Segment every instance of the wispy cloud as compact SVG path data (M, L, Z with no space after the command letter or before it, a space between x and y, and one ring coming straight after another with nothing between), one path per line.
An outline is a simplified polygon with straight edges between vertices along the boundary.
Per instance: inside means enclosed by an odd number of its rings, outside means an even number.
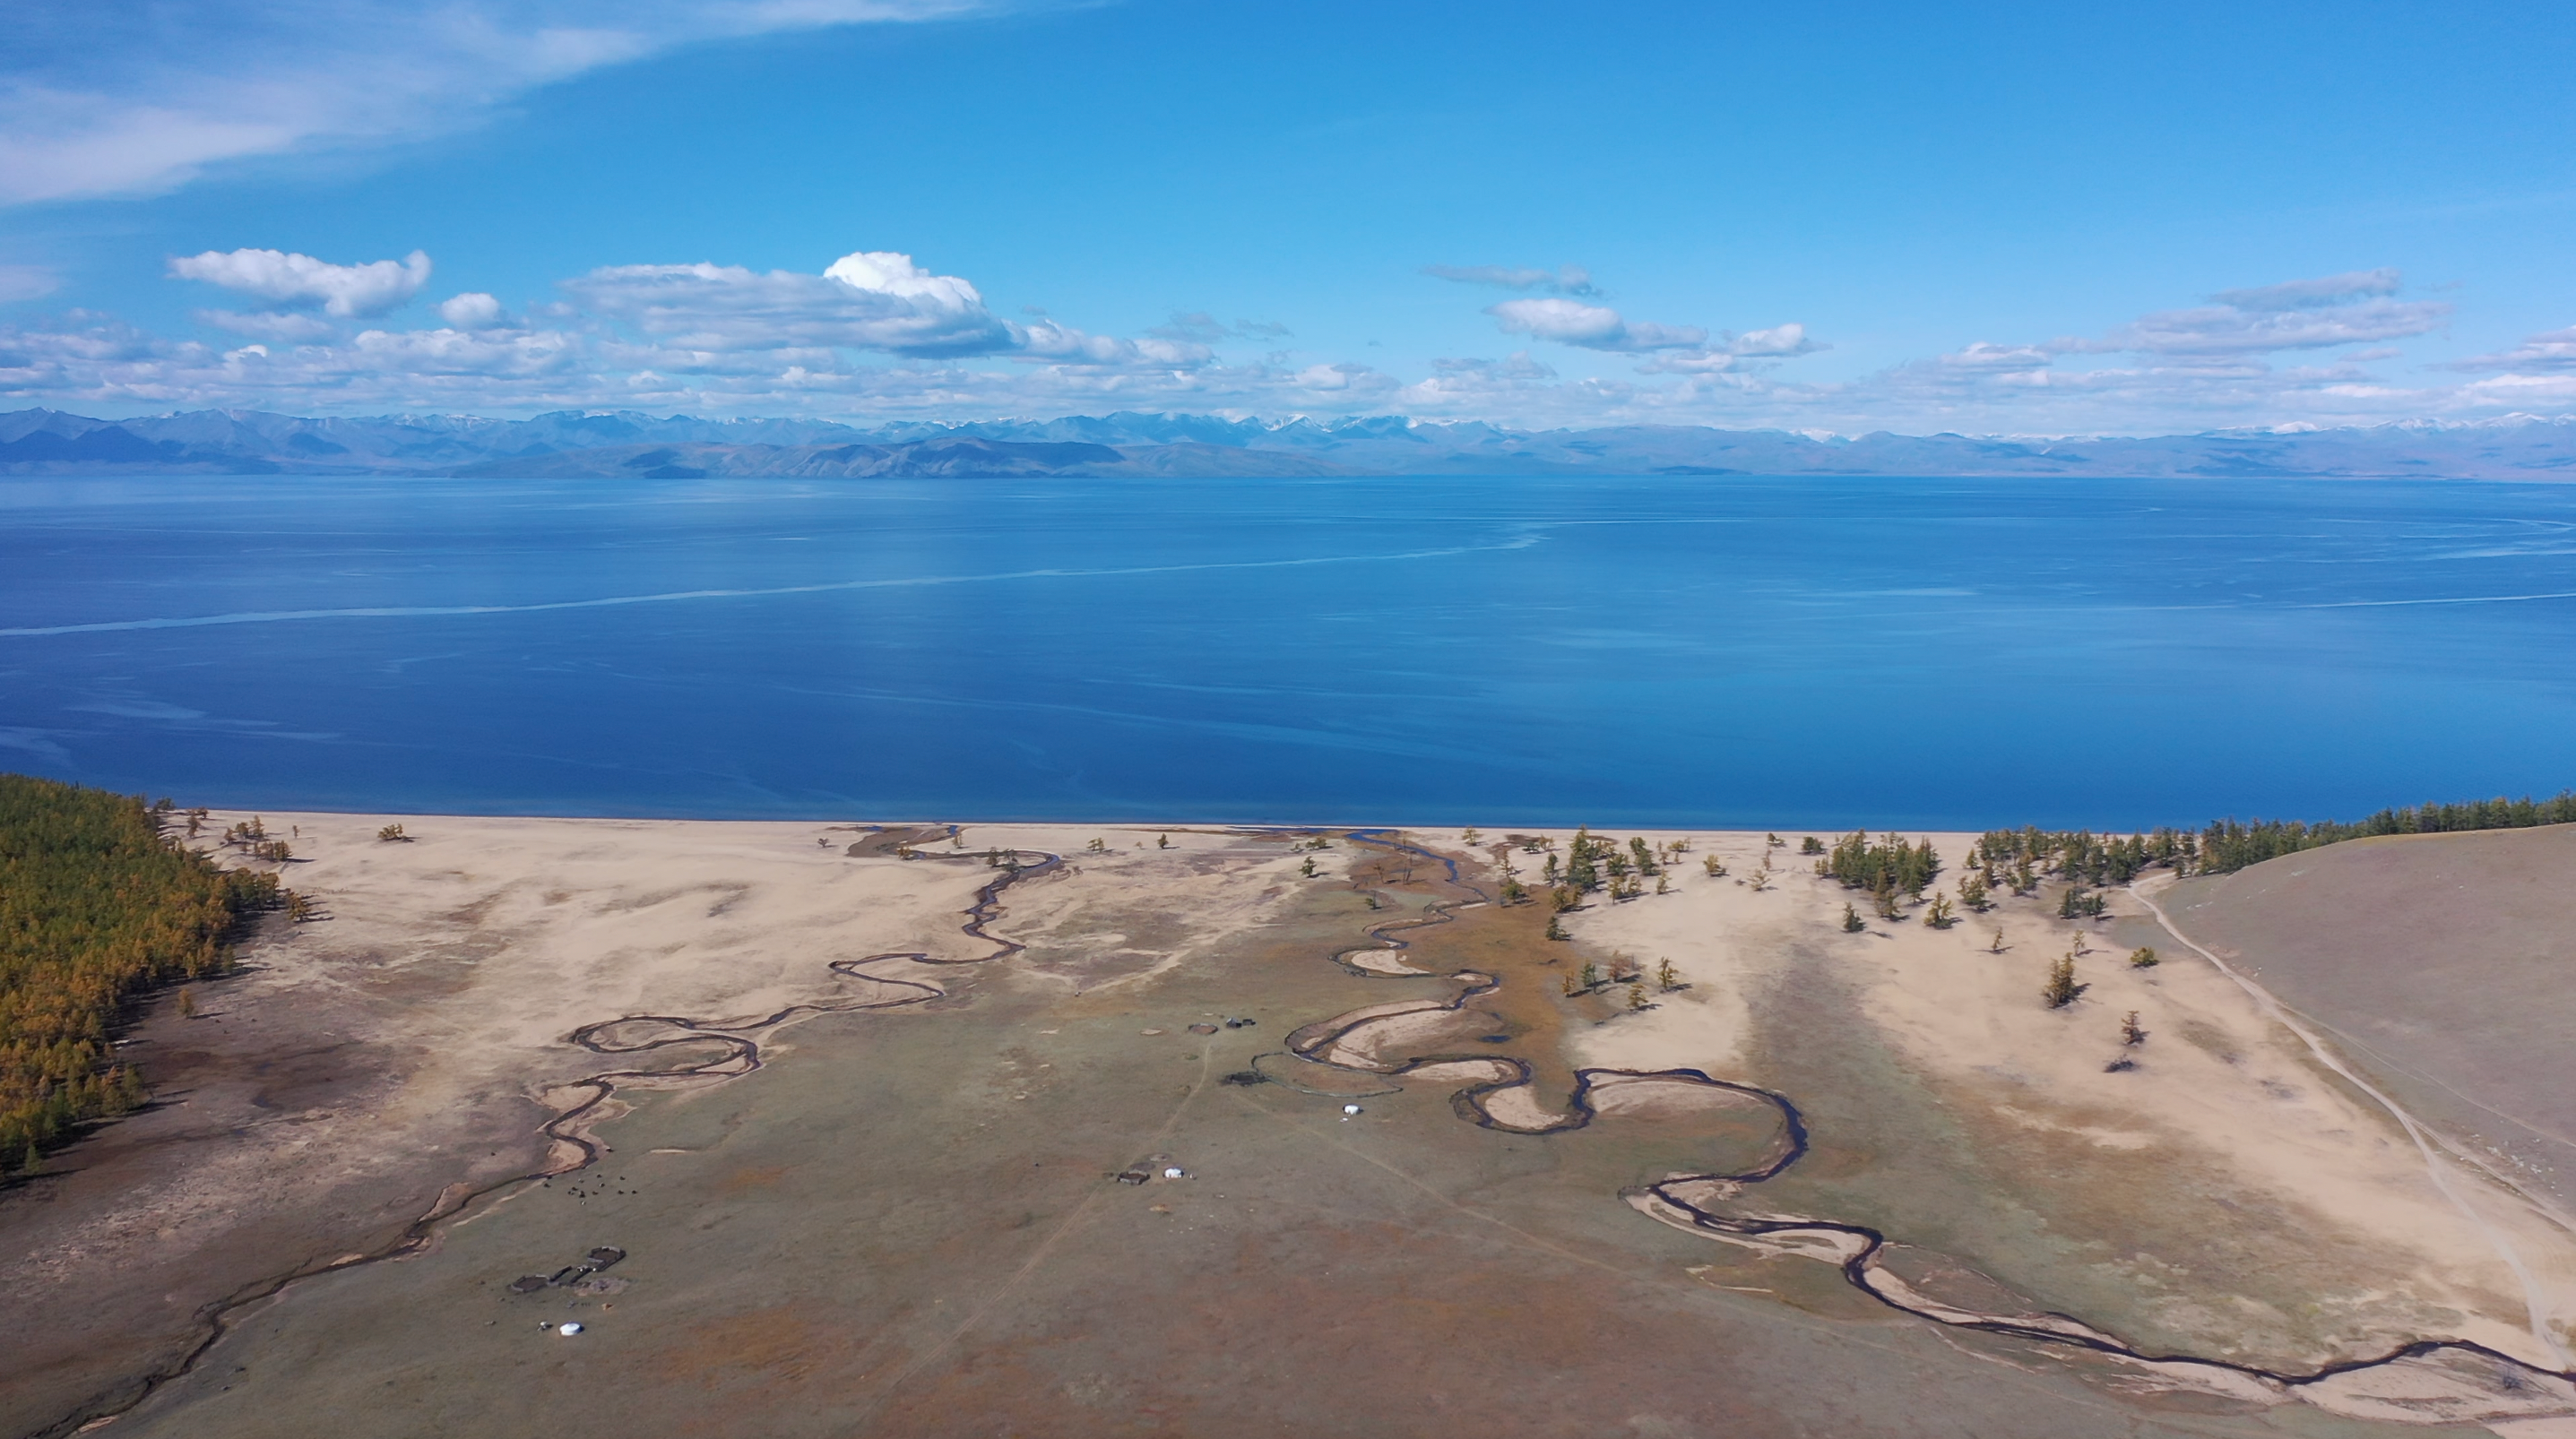
M2451 363L2446 368L2469 373L2523 372L2576 373L2576 326L2533 335L2511 350L2472 357Z
M1542 290L1549 293L1580 297L1598 296L1601 292L1584 268L1566 264L1553 271L1526 267L1431 265L1423 267L1422 274L1454 282L1522 291Z
M1175 312L1167 323L1146 331L1148 335L1168 340L1212 344L1235 338L1270 340L1287 337L1293 333L1287 325L1271 322L1240 320L1228 325L1205 312Z
M2243 311L2270 312L2317 309L2349 304L2355 301L2392 296L2402 290L2402 274L2394 268L2378 268L2254 287L2221 291L2209 297L2214 303Z
M790 30L930 20L993 7L982 0L530 0L408 4L395 0L339 0L325 12L299 0L246 0L222 5L172 6L113 0L18 0L9 13L10 42L0 49L0 204L167 191L218 162L308 148L403 140L469 125L529 89L695 42Z
M0 303L41 298L59 288L59 277L50 267L15 263L0 263Z

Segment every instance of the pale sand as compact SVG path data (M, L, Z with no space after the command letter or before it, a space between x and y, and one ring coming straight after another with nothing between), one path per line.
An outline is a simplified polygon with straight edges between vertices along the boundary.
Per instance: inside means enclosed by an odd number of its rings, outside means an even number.
M1417 1084L1433 1087L1452 1085L1461 1087L1499 1082L1513 1078L1518 1072L1515 1066L1502 1060L1484 1059L1460 1059L1423 1063L1407 1071L1401 1078L1407 1087Z
M1483 1097L1482 1107L1487 1116L1496 1123L1507 1128L1532 1132L1544 1131L1561 1126L1571 1119L1572 1115L1548 1109L1529 1085L1517 1085L1496 1091Z
M1755 1096L1681 1078L1594 1076L1587 1092L1587 1100L1598 1115L1649 1118L1681 1117L1734 1109L1769 1109L1768 1104Z
M1356 1068L1381 1071L1397 1068L1426 1050L1453 1049L1472 1041L1473 1035L1486 1027L1475 1016L1444 1008L1389 1015L1358 1023L1315 1055L1326 1062Z
M2369 1313L2437 1312L2448 1332L2551 1369L2561 1368L2576 1307L2576 1244L2551 1215L2467 1166L2427 1159L2386 1109L2333 1074L2251 994L2180 942L2160 942L2161 965L2136 971L2097 925L2082 925L2093 953L2078 960L2078 978L2092 986L2074 1006L2051 1012L2037 1000L2048 962L2065 951L2077 925L2040 916L2026 900L1945 931L1872 919L1869 933L1844 936L1835 924L1850 893L1811 872L1812 857L1772 850L1781 872L1766 893L1740 883L1766 847L1760 835L1702 833L1672 875L1676 892L1570 914L1567 928L1594 949L1673 959L1693 989L1658 997L1658 1009L1576 1033L1580 1062L1634 1069L1686 1065L1726 1078L1765 1083L1741 1068L1745 996L1803 955L1861 994L1864 1012L1939 1090L2009 1124L2116 1151L2153 1150L2172 1172L2213 1176L2216 1188L2290 1206L2384 1257L2376 1272L2350 1275L2342 1293L2312 1296L2369 1329ZM2151 1037L2146 1047L2125 1052L2116 1035L2120 1015L2134 1008ZM1935 834L1949 884L1974 837ZM1734 873L1713 881L1699 872L1698 857L1714 848ZM2140 1062L2132 1072L2105 1073L2104 1064L2127 1053ZM2134 897L2116 894L2114 913L2143 914ZM2398 1319L2391 1338L2433 1337ZM1986 952L1999 926L2009 953ZM2519 1265L2538 1287L2528 1301Z

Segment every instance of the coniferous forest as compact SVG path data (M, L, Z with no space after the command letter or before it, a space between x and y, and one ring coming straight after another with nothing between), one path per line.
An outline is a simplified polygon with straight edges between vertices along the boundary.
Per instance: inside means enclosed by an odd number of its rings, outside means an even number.
M2497 798L2488 800L2384 810L2356 823L2259 821L2245 825L2231 819L2211 823L2200 837L2201 871L2211 873L2229 872L2287 854L2355 838L2392 835L2522 828L2576 822L2576 791L2564 791L2547 800Z
M164 835L160 821L168 806L148 807L142 800L25 776L0 774L0 1172L32 1172L42 1151L88 1122L129 1112L145 1098L141 1075L114 1060L109 1035L127 1001L152 988L222 973L226 966L225 937L241 916L277 903L274 875L223 869Z
M2384 810L2358 822L2214 821L2198 832L2166 828L2125 836L2025 829L1993 831L1981 836L1969 852L1962 898L1979 909L1988 890L1999 888L2027 896L2048 876L2073 883L2062 917L2080 917L2083 892L2125 884L2150 867L2168 867L2185 874L2224 874L2291 853L2358 838L2531 827L2576 822L2576 790L2548 799L2497 799ZM1892 834L1874 842L1865 832L1854 832L1836 843L1814 870L1851 888L1876 893L1882 915L1893 915L1895 894L1919 897L1942 867L1928 839L1914 844Z

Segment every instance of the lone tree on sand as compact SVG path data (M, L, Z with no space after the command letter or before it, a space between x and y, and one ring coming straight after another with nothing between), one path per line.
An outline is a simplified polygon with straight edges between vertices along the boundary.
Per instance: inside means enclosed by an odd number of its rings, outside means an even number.
M1640 981L1631 983L1628 987L1628 1009L1632 1012L1641 1011L1651 1006L1647 998L1644 984Z
M1866 924L1852 904L1846 902L1841 921L1841 929L1847 933L1857 933L1865 930Z
M1937 894L1925 913L1923 923L1929 927L1945 930L1955 923L1954 911L1950 901L1946 895Z
M1544 937L1552 941L1562 941L1570 939L1570 935L1563 927L1558 916L1550 915Z
M2062 1008L2072 1004L2088 986L2079 983L2074 979L2075 956L2071 953L2053 962L2048 981L2043 990L2043 998L2050 1009Z
M2134 968L2147 968L2156 966L2159 961L2155 948L2142 946L2134 950L2129 957L2129 964Z
M1671 992L1681 987L1678 971L1667 956L1666 957L1659 960L1656 976L1659 987L1662 991Z
M2129 1011L2124 1017L2122 1023L2122 1041L2124 1045L2135 1046L2143 1044L2148 1034L2139 1024L2140 1015L2138 1011Z

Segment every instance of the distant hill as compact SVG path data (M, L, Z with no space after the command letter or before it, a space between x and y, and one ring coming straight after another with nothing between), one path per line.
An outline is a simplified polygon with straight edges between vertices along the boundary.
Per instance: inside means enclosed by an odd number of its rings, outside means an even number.
M0 414L0 474L285 473L554 478L816 476L932 476L960 478L1139 475L1209 478L1373 474L1561 474L1999 476L2004 475L2418 477L2469 479L2576 479L2576 418L2522 418L2467 424L2408 423L2303 432L2227 431L2159 437L2013 438L1876 433L1855 438L1670 425L1520 432L1488 424L1381 417L1274 421L1141 413L953 424L902 422L865 429L824 420L710 419L567 411L514 421L463 416L299 417L248 411L204 411L108 422L44 409Z

